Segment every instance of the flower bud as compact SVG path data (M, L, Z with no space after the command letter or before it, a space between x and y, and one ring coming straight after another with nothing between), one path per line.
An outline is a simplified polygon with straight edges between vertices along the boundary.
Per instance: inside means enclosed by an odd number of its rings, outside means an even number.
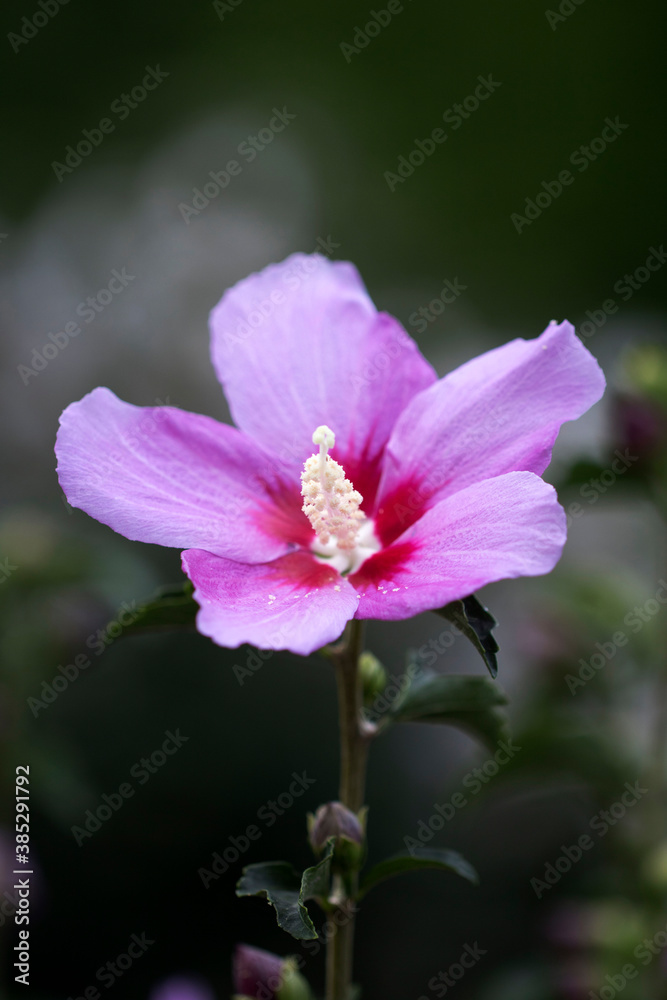
M237 945L233 963L233 978L236 995L235 1000L289 1000L312 1000L312 995L307 982L297 969L296 961L290 958L284 959L269 952L244 945Z
M215 1000L214 995L210 988L200 982L180 977L173 977L161 983L150 995L150 1000Z
M625 359L624 370L625 381L631 385L633 392L638 392L641 397L651 399L667 409L667 351L662 345L654 344L643 344L635 347Z
M359 658L359 669L362 685L364 706L371 706L374 701L384 690L387 680L387 675L381 663L373 653L365 650Z
M642 865L642 873L649 887L663 893L667 890L667 841L663 840L650 851L645 858Z
M637 459L651 458L658 455L663 451L667 435L667 412L664 407L653 399L635 395L615 393L611 398L611 413L615 441L621 451L626 449Z
M308 817L310 843L317 856L322 852L330 838L334 838L334 852L333 857L334 867L344 871L359 868L363 857L365 836L363 823L359 816L349 810L339 802L332 802L319 807L316 813Z

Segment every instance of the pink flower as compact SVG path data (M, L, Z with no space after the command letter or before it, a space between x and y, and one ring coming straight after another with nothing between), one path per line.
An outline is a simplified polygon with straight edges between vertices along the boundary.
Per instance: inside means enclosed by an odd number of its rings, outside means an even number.
M98 388L63 412L56 448L60 482L69 502L130 539L183 548L183 568L195 586L199 631L224 647L245 644L306 654L337 638L350 618L403 619L458 599L495 580L548 573L558 561L565 541L565 516L552 487L541 480L561 423L578 417L603 395L604 375L567 322L551 324L538 339L513 341L472 360L440 380L396 319L375 309L353 265L297 254L236 284L211 312L212 359L238 428L171 407L139 408L119 400L108 388Z

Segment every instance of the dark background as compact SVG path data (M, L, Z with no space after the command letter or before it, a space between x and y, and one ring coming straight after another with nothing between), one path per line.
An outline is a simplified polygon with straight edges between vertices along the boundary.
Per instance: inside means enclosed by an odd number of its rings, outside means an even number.
M28 703L127 602L144 600L157 585L180 581L179 553L131 543L67 506L57 484L52 450L59 412L99 383L135 404L167 403L229 419L208 361L207 314L229 284L289 253L334 240L334 257L355 261L377 305L397 315L441 374L480 351L517 336L534 337L555 317L580 325L610 297L621 306L587 341L614 387L624 386L630 350L665 337L665 274L660 270L624 304L613 285L665 240L664 5L585 0L553 28L541 3L407 3L348 63L341 49L370 18L367 4L245 1L219 14L211 3L67 3L15 53L8 38L41 8L8 0L2 14L4 121L0 215L3 488L0 555L17 567L0 587L3 632L0 725L5 783L0 811L11 837L14 768L31 764L32 850L40 868L31 921L32 995L40 1000L81 996L99 968L125 950L132 933L156 941L113 988L120 997L143 998L170 974L197 975L226 997L232 946L240 939L284 954L295 950L260 901L236 900L232 889L243 863L277 857L309 863L303 813L337 794L335 692L328 663L278 654L241 687L232 670L251 650L223 651L196 634L121 637L36 718ZM570 696L561 674L604 642L635 603L652 597L664 568L664 534L655 505L622 483L574 521L564 561L549 579L494 585L481 596L500 620L501 673L523 755L434 840L465 852L483 876L479 890L448 876L415 875L382 887L367 901L359 921L357 974L368 998L434 997L427 982L476 940L488 953L455 989L457 997L565 998L572 956L549 930L558 899L605 907L607 925L627 928L645 903L632 897L634 854L611 836L541 901L529 884L650 761L651 686L662 657L663 622L652 622L585 695ZM392 732L374 747L369 782L371 856L394 853L486 754L460 733L407 726ZM134 762L160 748L166 730L179 728L189 742L80 848L70 830L126 779ZM304 770L317 782L229 871L204 889L198 873ZM602 463L618 443L608 400L561 435L551 478L567 492L574 459ZM242 141L268 124L277 106L297 117L188 225L178 209L233 157ZM136 279L27 385L19 370L122 266ZM411 622L370 626L369 645L398 677L404 669L406 650L442 633L442 621L426 615ZM383 174L440 126L449 138L392 193ZM509 218L569 166L576 180L519 234ZM108 115L117 127L59 183L52 164ZM123 122L108 109L156 64L169 75ZM600 134L607 116L629 126L583 173L571 167L569 156ZM489 75L502 85L454 131L441 118ZM466 285L459 299L421 331L409 317L439 295L446 279ZM615 969L599 933L583 961L594 989ZM460 640L439 662L439 669L484 669ZM21 995L9 968L15 931L9 918L1 928L7 996ZM322 958L312 958L305 971L319 989Z

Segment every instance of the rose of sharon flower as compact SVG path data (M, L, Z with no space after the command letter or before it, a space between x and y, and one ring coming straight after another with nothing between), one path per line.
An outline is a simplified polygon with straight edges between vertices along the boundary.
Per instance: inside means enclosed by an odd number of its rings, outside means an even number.
M169 406L143 409L121 401L108 388L98 388L63 412L56 448L60 482L69 502L130 539L182 548L182 566L195 587L198 631L227 647L243 644L307 654L337 638L351 618L404 619L462 597L495 580L548 573L558 561L565 541L565 516L552 487L541 480L561 423L581 416L604 393L604 375L569 323L553 323L535 340L518 339L473 359L440 380L396 319L376 310L352 264L297 254L245 279L227 291L210 316L212 359L237 428Z

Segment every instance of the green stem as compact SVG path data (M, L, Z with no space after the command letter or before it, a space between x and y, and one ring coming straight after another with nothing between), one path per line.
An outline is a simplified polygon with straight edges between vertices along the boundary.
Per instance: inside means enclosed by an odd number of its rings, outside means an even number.
M364 803L364 792L369 740L363 729L362 720L363 699L358 666L363 640L363 622L352 620L342 644L332 650L338 686L340 730L340 780L339 801L350 810L358 814ZM337 886L335 909L330 918L334 929L327 946L326 1000L349 1000L352 978L355 902L358 880L356 875L345 884L345 892L340 893L341 885Z

